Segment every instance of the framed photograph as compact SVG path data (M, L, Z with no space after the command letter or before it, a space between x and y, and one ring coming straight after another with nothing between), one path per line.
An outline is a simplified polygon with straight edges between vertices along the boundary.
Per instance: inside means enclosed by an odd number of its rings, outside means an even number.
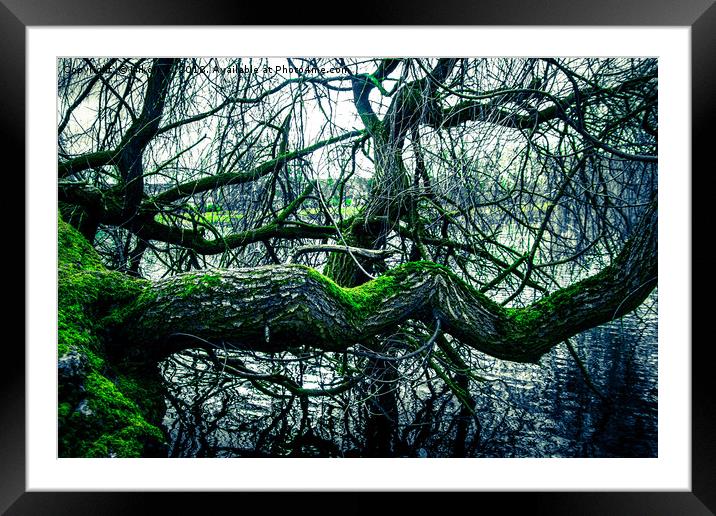
M25 135L26 331L25 370L14 368L6 378L2 455L2 508L13 514L43 513L50 504L72 513L125 512L141 506L136 491L325 492L349 493L358 511L375 491L461 492L519 501L515 511L542 506L549 514L713 514L714 454L708 431L714 408L705 352L691 343L691 235L702 219L692 216L692 173L711 142L715 8L707 1L650 7L622 2L610 11L564 3L555 27L555 5L448 6L435 13L406 16L388 11L350 27L243 9L230 27L227 9L204 9L199 18L187 3L160 10L101 9L73 1L46 10L12 4L3 10L7 141L18 150Z

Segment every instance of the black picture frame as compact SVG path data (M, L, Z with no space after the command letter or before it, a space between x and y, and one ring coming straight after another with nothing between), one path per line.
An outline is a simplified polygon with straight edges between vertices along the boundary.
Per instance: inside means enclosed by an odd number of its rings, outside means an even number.
M18 158L13 167L5 162L5 179L16 179L15 192L24 191L24 165L25 121L25 32L28 27L54 25L277 25L290 24L313 25L461 25L682 26L691 28L692 114L692 171L692 207L708 206L708 188L696 187L712 169L716 81L716 7L713 0L553 0L545 3L525 0L490 0L469 3L453 0L436 3L420 0L383 3L369 1L349 5L351 13L338 16L341 7L334 3L254 4L182 0L130 0L98 2L90 0L0 0L0 97L4 156ZM451 502L486 508L495 503L506 513L528 512L534 514L593 514L704 515L716 513L716 440L712 434L716 406L715 385L709 353L713 338L697 339L694 333L691 342L677 343L692 352L692 490L688 492L588 492L468 493ZM7 336L2 355L6 365L0 374L0 510L9 514L128 514L152 510L148 499L161 504L163 511L185 513L193 503L212 505L241 503L242 508L267 501L268 496L251 493L222 494L154 493L79 493L25 492L25 352ZM271 511L280 505L294 512L319 511L325 500L309 493L271 494ZM374 493L342 493L337 505L324 505L329 510L353 513L369 511L375 506ZM413 493L400 497L401 513L421 506L420 514L436 497L431 493ZM697 216L692 210L692 235L711 235L709 216ZM710 253L695 254L692 245L692 271L710 271ZM692 291L692 321L703 326L708 303L699 304ZM25 277L33 273L25 267Z

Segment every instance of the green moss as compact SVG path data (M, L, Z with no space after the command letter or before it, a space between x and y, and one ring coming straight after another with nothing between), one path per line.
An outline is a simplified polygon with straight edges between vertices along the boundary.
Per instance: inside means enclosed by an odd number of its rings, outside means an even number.
M558 290L542 298L529 307L543 314L549 313L553 313L563 307L573 305L578 297L583 293L588 291L593 288L600 288L605 276L611 274L610 267L606 267L596 274L585 279Z
M608 267L600 272L583 280L556 291L543 297L534 303L523 308L512 308L506 309L506 314L510 320L518 325L518 330L525 334L533 333L534 329L543 321L545 317L560 318L559 313L562 308L573 305L581 294L598 285L603 279L604 275L609 273Z
M58 262L61 266L72 267L85 270L106 270L98 255L86 239L73 227L58 217Z
M433 262L425 261L417 261L407 263L395 268L376 278L359 286L351 288L343 288L326 276L313 269L308 268L309 277L323 284L331 296L353 310L356 316L363 317L369 315L388 299L393 296L401 293L404 284L404 280L408 277L427 273L444 275L448 277L451 282L469 294L480 300L481 304L496 314L504 313L504 308L497 304L475 289L448 268Z
M308 268L309 277L318 282L324 285L329 295L340 302L345 306L352 310L357 317L363 317L369 314L388 298L398 292L399 283L397 279L389 275L384 275L357 287L349 288L343 288L329 278L320 273L314 269Z
M68 352L72 346L90 349L97 349L96 327L90 316L90 310L97 301L100 290L99 278L98 274L105 270L97 254L87 241L70 225L59 219L58 224L58 351L60 356Z
M105 326L120 322L129 310L139 302L146 302L152 295L148 282L107 270L90 244L71 226L60 220L58 224L58 358L71 352L79 354L84 365L81 378L74 378L69 383L62 379L59 388L58 420L59 430L59 455L65 457L136 457L152 453L163 445L164 433L146 418L157 421L162 417L157 405L164 403L156 381L119 372L123 364L109 364L104 346Z
M371 281L357 287L349 288L344 290L346 297L360 316L365 316L373 312L381 304L391 297L399 293L400 283L398 279L390 275L382 275Z
M201 291L208 290L219 285L221 282L221 275L214 273L206 273L204 274L186 274L182 276L181 275L183 288L179 293L180 296L185 297L195 294Z
M149 281L129 278L120 274L116 281L108 279L108 287L105 291L107 298L105 305L106 307L106 314L100 318L100 324L110 331L114 328L119 327L149 303L156 299L156 294Z
M97 328L91 316L91 311L98 298L99 286L91 273L69 271L65 269L60 271L58 278L58 352L62 355L68 351L71 346L89 349L97 349L98 345L96 334Z
M542 312L553 311L566 304L573 304L575 296L587 288L593 281L594 276L585 280L561 289L551 294L544 297L536 302L533 306Z
M118 431L111 434L106 434L97 439L87 451L86 456L91 458L94 457L101 457L138 458L145 454L145 446L144 442L147 438L161 440L162 436L158 429L140 422L139 424L127 426Z
M534 322L540 318L542 314L539 310L528 307L523 308L510 308L506 309L506 313L509 318L513 320L519 324L530 324Z
M65 402L59 404L58 409L58 417L61 418L66 418L68 417L70 413L72 408L70 404L71 403Z
M102 457L139 457L146 454L147 449L159 449L164 441L163 432L157 427L147 422L138 404L123 393L115 383L97 371L91 371L86 377L83 384L84 391L74 410L68 401L61 402L58 412L61 456Z
M120 392L124 393L124 395L135 402L141 412L147 419L157 421L163 417L165 409L163 386L159 377L149 374L141 369L136 369L125 365L125 369L127 372L117 375L114 382ZM154 380L150 380L150 376L154 376ZM141 377L141 381L137 380Z
M92 399L94 409L102 410L119 409L136 409L136 405L122 394L117 388L115 384L105 377L95 372L88 374L85 384L85 388ZM116 417L113 413L112 417Z

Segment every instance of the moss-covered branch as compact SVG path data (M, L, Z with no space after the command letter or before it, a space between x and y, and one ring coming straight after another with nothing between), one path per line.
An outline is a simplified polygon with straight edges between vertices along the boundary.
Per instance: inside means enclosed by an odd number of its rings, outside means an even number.
M159 453L164 436L156 425L161 413L159 382L154 366L159 358L180 350L196 346L197 337L213 342L226 341L254 350L277 351L306 346L339 352L383 333L410 319L431 323L438 318L444 331L466 345L497 358L521 362L535 362L556 345L575 334L621 316L639 306L656 285L657 261L657 216L655 202L645 212L632 237L612 264L597 274L547 296L525 308L505 309L471 287L448 269L431 262L410 262L356 288L342 288L316 270L298 264L183 274L151 283L104 269L90 245L70 225L60 222L59 290L60 454L78 456L135 456Z
M656 208L655 203L645 214L635 234L612 264L597 274L545 297L526 308L504 309L468 285L448 269L430 262L408 263L358 287L342 288L315 270L298 265L287 265L180 275L147 285L139 300L125 307L120 333L148 356L160 356L193 345L177 337L178 333L195 335L210 341L230 341L253 349L276 351L304 345L327 350L343 350L359 342L363 342L409 319L431 322L437 317L442 321L444 330L468 346L498 358L521 362L535 362L545 353L570 336L618 317L636 308L656 286Z

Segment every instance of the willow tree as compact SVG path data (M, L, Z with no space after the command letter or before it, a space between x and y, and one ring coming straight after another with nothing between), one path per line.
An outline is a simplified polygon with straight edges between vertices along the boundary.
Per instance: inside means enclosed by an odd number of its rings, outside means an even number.
M420 423L405 423L405 397L420 401L417 384L427 384L433 397L455 400L457 408L430 412L451 436L445 455L468 455L467 443L479 442L479 415L472 386L481 379L471 365L475 356L534 363L569 338L635 310L657 286L657 63L650 59L75 59L58 61L59 333L59 392L60 454L64 456L166 456L170 437L161 425L168 398L193 426L211 426L219 415L242 410L236 385L276 402L250 446L233 454L298 455L306 444L338 456L346 452L309 424L310 403L327 398L344 406L345 428L358 455L408 455L420 442ZM167 385L178 378L178 363L187 386L209 385L189 403L168 392Z

